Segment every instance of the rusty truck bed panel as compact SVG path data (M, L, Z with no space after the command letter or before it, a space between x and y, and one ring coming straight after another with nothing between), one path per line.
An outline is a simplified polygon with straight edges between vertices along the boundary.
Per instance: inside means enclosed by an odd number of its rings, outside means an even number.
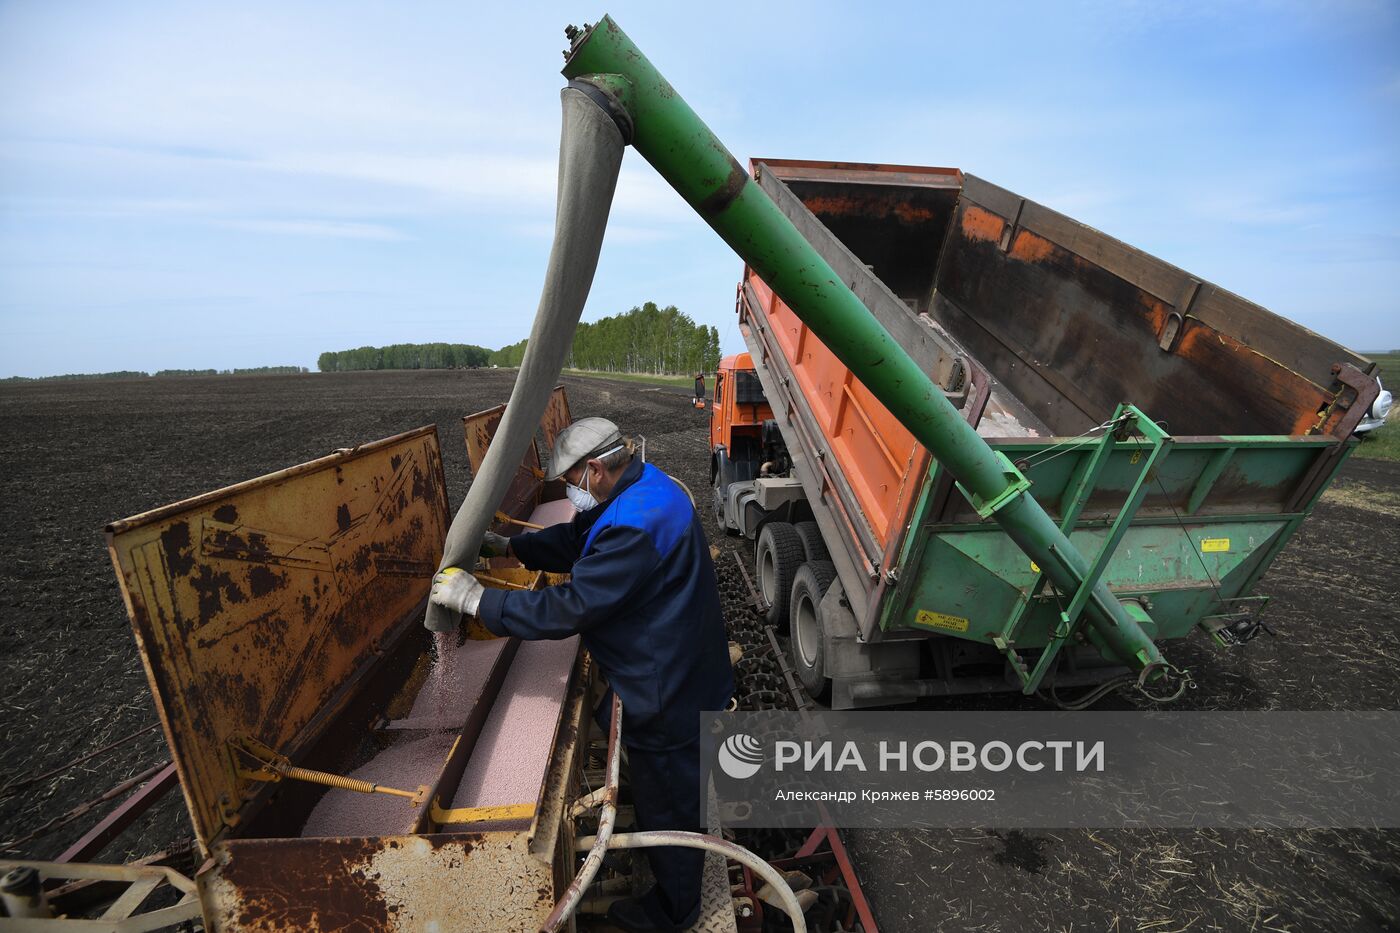
M840 242L855 250L861 261L872 266L880 281L901 298L926 294L949 227L948 220L959 197L963 176L957 169L767 159L761 161ZM772 196L771 186L764 188Z
M1368 361L1346 348L1260 306L1136 248L1041 205L1029 201L973 175L965 175L964 199L1011 223L1017 232L1027 231L1132 285L1183 315L1212 328L1245 345L1263 357L1323 387L1331 381L1331 365L1345 362L1363 369Z
M227 740L248 735L287 753L309 746L393 637L411 624L439 560L446 530L447 504L436 428L429 426L114 523L108 527L109 548L198 838L206 848L259 785L234 776Z
M1178 436L1225 434L1276 435L1331 434L1344 420L1341 409L1318 414L1336 394L1334 366L1345 363L1364 370L1370 362L1319 335L1111 237L981 179L949 169L765 160L754 163L758 177L771 176L788 188L822 224L915 314L935 320L1058 435L1071 436L1104 419L1127 397Z
M1057 213L968 175L932 288L919 304L968 346L1014 393L1059 434L1072 436L1103 420L1118 402L1128 399L1179 436L1219 434L1282 435L1329 433L1342 416L1335 411L1319 424L1318 412L1332 399L1333 364L1367 362L1343 348L1240 298Z

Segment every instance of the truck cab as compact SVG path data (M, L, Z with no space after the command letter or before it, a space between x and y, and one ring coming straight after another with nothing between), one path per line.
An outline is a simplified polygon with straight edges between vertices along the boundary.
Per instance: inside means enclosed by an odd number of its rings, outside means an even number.
M750 353L745 352L724 357L716 373L710 422L711 482L714 492L714 509L718 526L728 534L743 534L753 539L757 522L768 512L756 502L759 477L785 471L785 449Z

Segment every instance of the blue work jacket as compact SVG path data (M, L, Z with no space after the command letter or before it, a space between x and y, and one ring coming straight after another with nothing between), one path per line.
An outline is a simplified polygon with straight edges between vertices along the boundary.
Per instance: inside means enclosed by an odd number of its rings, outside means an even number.
M635 458L623 473L608 500L576 516L572 522L512 537L512 550L527 568L573 574L569 582L537 591L485 590L477 614L492 633L529 639L562 639L578 633L623 703L623 734L626 745L650 751L672 750L698 740L700 711L725 708L734 686L714 567L700 520L686 492L662 471Z

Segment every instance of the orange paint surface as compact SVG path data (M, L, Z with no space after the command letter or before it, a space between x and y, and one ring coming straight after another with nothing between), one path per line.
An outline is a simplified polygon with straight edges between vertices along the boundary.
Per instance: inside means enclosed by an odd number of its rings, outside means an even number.
M1024 230L1016 235L1011 252L1012 257L1022 261L1031 262L1038 262L1050 257L1055 248L1051 242L1044 238Z
M786 360L792 376L792 390L805 400L829 451L828 468L839 470L849 485L858 511L880 547L886 547L907 520L923 474L910 475L915 463L926 471L928 458L916 456L921 449L911 434L773 292L751 269L745 269L746 280L760 306L753 311L765 319L777 353ZM725 443L730 432L747 429L748 405L735 409L727 397L712 416L711 444ZM753 366L748 353L734 362L734 370Z
M965 236L971 239L990 241L998 241L1006 224L1002 218L984 209L969 205L962 217L961 228Z
M848 196L837 195L823 196L818 195L806 198L803 203L818 217L845 216L869 217L873 215L878 216L867 201L854 199ZM932 207L912 205L904 201L894 201L884 205L890 214L905 224L929 223L938 220L937 213Z
M1166 303L1152 296L1146 292L1139 292L1139 302L1145 311L1153 333L1159 335L1161 334L1169 315L1174 308ZM1183 330L1185 324L1183 320Z
M710 413L710 438L711 450L721 446L733 451L737 435L757 436L763 421L773 417L772 409L768 404L756 405L736 405L735 374L741 371L752 371L755 367L748 351L722 359L708 406ZM751 281L759 282L754 276Z

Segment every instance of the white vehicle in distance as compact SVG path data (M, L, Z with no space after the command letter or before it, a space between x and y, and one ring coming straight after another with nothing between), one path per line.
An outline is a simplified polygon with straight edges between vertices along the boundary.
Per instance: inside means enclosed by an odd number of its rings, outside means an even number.
M1381 385L1380 390L1370 409L1355 429L1354 433L1360 434L1374 430L1384 424L1392 406L1393 398L1392 393Z

